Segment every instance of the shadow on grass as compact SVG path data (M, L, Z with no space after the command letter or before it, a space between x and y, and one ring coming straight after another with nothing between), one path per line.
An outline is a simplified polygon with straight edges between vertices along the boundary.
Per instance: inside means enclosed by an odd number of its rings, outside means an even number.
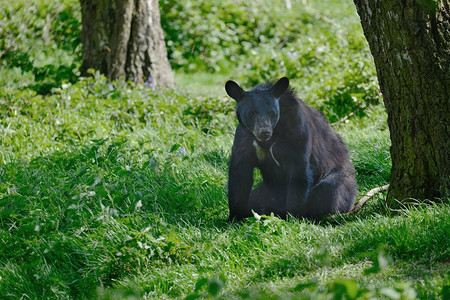
M224 150L220 149L221 150L217 150L211 151L203 155L204 160L217 169L224 171L228 170L229 158L228 160L229 154L226 154Z
M171 222L175 225L179 222L194 224L207 221L211 225L223 225L222 219L226 221L226 215L222 212L227 209L223 200L225 187L212 184L208 182L200 182L195 178L190 178L186 171L180 171L173 167L155 165L151 162L130 166L127 162L130 158L114 145L105 145L103 140L99 140L90 145L81 147L81 150L70 151L37 158L28 163L22 162L16 162L3 166L2 180L6 189L6 199L33 199L37 201L29 204L43 208L48 203L64 206L82 203L93 211L107 205L118 210L120 214L131 214L135 212L143 212L147 214L160 214L166 222ZM12 209L24 212L24 207L20 205L14 208L14 201L5 204Z
M80 146L67 151L34 158L30 162L16 161L0 166L0 239L3 244L0 251L0 265L3 269L0 273L0 299L6 291L12 295L27 294L30 298L60 295L90 297L100 283L108 287L114 280L131 275L132 270L147 266L192 260L191 246L184 241L180 234L183 229L193 227L228 228L226 203L224 199L225 188L189 175L187 170L178 170L171 167L171 162L165 165L154 163L151 156L141 161L132 162L136 153L119 143L92 140L89 144Z
M196 168L180 168L172 156L165 161L129 148L124 142L91 140L88 144L77 146L67 151L38 157L28 162L16 161L0 167L0 240L4 243L0 249L0 277L0 299L7 291L13 295L21 295L25 292L31 298L50 297L56 294L74 297L91 297L99 284L109 287L116 281L146 269L174 264L196 264L195 247L189 244L196 239L195 234L186 238L184 231L214 228L225 232L228 228L225 186L215 184L196 173ZM441 260L448 253L449 209L442 211L412 212L409 218L388 218L380 216L374 221L371 215L330 219L310 223L324 230L330 225L345 233L337 242L345 246L333 258L332 267L363 260L366 252L377 248L380 243L386 245L385 249L399 259ZM303 254L280 257L277 253L255 278L256 282L266 278L293 277L301 272L322 268L327 262L327 254L320 252L322 245L309 246L318 252L307 259ZM225 169L225 155L213 152L201 159ZM261 238L261 231L250 231L257 240Z
M18 68L24 73L29 72L33 74L35 83L24 87L24 89L30 89L41 95L46 95L51 94L54 88L59 88L64 83L68 83L75 84L79 79L77 64L73 63L69 65L61 64L62 65L52 64L47 64L43 66L36 66L33 58L28 53L28 52L16 49L12 51L7 50L1 55L0 59L4 61L4 65L9 69Z

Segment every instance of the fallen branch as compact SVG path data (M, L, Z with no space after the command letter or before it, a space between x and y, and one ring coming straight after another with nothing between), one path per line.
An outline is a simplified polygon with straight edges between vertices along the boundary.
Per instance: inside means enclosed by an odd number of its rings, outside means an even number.
M366 193L366 195L360 199L353 209L349 212L346 214L351 214L356 213L360 210L367 200L368 200L378 193L382 191L384 191L388 190L389 186L389 184L383 186L375 188Z

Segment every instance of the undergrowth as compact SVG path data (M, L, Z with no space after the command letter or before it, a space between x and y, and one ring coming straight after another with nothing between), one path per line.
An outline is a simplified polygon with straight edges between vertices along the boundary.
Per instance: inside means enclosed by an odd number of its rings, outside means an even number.
M243 223L227 223L228 207L226 194L227 168L236 123L234 102L223 96L223 83L228 79L238 80L245 87L284 75L289 76L298 94L309 104L318 108L334 123L354 111L354 116L334 126L348 144L357 175L359 198L372 188L387 184L390 176L389 135L371 57L351 1L292 1L293 7L288 12L283 1L160 1L170 61L177 73L178 90L157 89L133 83L109 82L95 71L90 78L78 77L81 62L80 27L81 18L78 0L0 1L0 299L88 298L107 299L163 298L276 299L450 299L449 204L421 204L404 210L389 210L383 193L375 195L357 215L335 215L316 222L256 215Z
M363 298L378 297L392 298L437 297L448 291L449 205L422 206L401 212L384 212L383 195L377 195L359 215L330 217L319 222L292 219L285 221L272 217L256 217L241 224L228 224L226 192L227 167L235 124L234 103L221 98L191 97L169 90L157 90L130 83L110 83L102 76L95 74L94 78L84 79L73 85L67 85L49 96L41 96L30 90L2 89L0 95L1 129L0 166L0 298L14 298L25 295L30 298L73 297L123 298L127 295L152 298L209 297L229 298L304 297L312 299L331 297ZM360 194L374 187L388 183L390 165L388 132L378 119L384 113L373 111L374 119L368 119L365 127L352 127L348 124L337 127L349 145L351 156L357 170Z

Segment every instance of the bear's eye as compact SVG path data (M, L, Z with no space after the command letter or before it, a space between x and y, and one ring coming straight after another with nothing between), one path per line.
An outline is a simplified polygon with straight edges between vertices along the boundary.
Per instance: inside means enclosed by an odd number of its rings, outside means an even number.
M252 111L248 114L252 117L254 117L258 114L257 113L256 111Z
M273 118L276 116L276 112L274 111L269 111L269 116Z

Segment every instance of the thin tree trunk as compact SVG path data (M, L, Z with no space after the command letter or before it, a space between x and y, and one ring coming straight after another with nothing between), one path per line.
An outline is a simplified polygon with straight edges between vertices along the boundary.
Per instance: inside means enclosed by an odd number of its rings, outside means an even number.
M175 85L170 65L167 58L167 52L164 41L160 20L158 0L114 0L110 1L102 0L81 0L82 14L82 26L83 59L82 72L85 76L88 69L93 68L104 74L111 79L117 79L122 77L128 80L171 86Z
M442 197L449 197L450 179L450 17L450 3L446 0L401 0L396 1L354 0L361 19L362 26L374 59L387 113L392 145L391 150L392 168L388 198L403 201L411 199L432 199Z

